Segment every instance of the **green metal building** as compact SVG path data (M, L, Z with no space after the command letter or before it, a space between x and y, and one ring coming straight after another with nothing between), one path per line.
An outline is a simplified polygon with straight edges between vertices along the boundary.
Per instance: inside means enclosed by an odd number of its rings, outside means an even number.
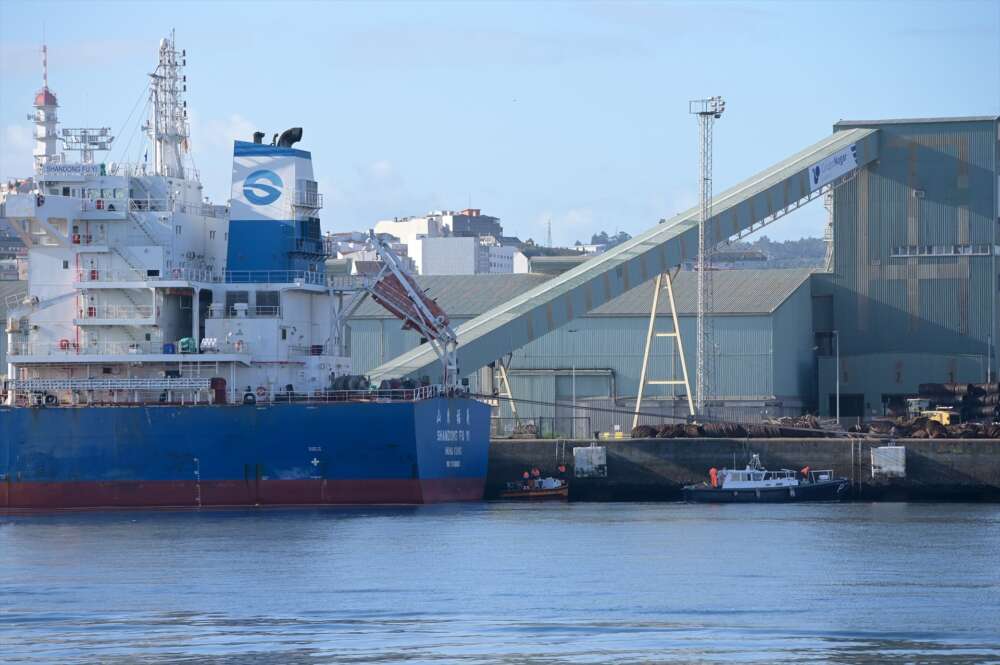
M511 353L508 374L520 418L535 421L548 433L583 436L593 431L629 430L637 394L654 284L647 282ZM797 415L814 403L815 356L810 307L810 271L806 269L718 271L714 279L716 361L714 398L721 404L712 409L715 416L755 421L768 416ZM419 276L416 281L460 324L550 279L552 275ZM355 371L364 372L418 345L416 333L401 330L401 323L371 300L365 302L350 320L350 343ZM681 331L686 361L694 386L696 287L696 273L680 272L675 280L674 289ZM643 413L658 414L643 421L659 421L665 415L683 418L688 415L686 394L681 386L648 386L642 408ZM651 349L650 374L653 379L682 377L679 351L672 338L660 338ZM471 374L472 391L489 394L502 389L494 367ZM673 329L666 297L659 299L657 330ZM508 401L500 401L498 427L511 427L513 414ZM608 411L593 411L583 407L597 407Z
M814 276L812 285L814 325L820 350L818 404L821 414L833 414L836 408L837 350L840 345L840 415L870 417L902 406L903 399L916 393L921 382L981 382L995 379L997 366L998 232L998 117L972 117L881 121L841 121L834 126L835 132L858 128L877 128L879 158L833 192L834 273Z

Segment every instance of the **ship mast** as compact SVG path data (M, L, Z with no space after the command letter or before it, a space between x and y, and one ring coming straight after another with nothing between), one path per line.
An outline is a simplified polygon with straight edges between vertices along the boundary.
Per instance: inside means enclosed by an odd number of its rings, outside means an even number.
M182 155L188 148L189 130L185 100L181 97L186 90L186 77L181 72L186 63L186 51L176 49L173 29L169 39L160 40L159 59L155 72L149 75L151 79L150 88L151 116L143 128L153 144L153 174L184 179L184 169Z

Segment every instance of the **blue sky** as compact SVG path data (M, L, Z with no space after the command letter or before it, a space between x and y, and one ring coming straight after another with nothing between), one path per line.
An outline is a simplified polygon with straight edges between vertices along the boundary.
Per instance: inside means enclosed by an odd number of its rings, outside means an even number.
M3 2L0 13L0 177L30 173L30 102L40 84L39 45L44 27L50 51L50 86L59 96L63 126L110 126L120 134L111 158L120 160L137 122L125 123L154 65L158 41L173 27L188 56L188 101L192 116L192 154L208 193L216 200L228 199L232 138L300 125L327 203L322 215L325 230L367 229L379 218L474 206L501 217L508 233L543 240L549 218L556 244L569 244L599 230L636 232L697 202L697 124L687 112L687 100L721 93L728 106L714 133L716 192L826 136L837 119L1000 114L1000 2L720 2L516 3L470 2L301 3L229 2ZM823 207L816 202L765 230L773 238L822 234ZM141 157L141 135L133 137L129 157Z

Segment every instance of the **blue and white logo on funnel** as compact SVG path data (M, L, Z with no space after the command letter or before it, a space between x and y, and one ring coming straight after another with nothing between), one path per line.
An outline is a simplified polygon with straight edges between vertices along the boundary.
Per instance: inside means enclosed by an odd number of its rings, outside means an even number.
M248 201L255 205L267 205L273 203L281 196L282 180L277 174L269 170L258 170L248 175L244 181L243 194Z

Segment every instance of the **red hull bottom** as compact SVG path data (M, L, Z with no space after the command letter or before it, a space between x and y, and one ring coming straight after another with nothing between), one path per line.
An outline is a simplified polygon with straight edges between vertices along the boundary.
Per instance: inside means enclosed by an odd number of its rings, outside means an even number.
M175 507L184 508L269 505L274 506L315 505L414 504L482 500L486 479L426 479L422 480L263 480L255 482L233 481L118 481L112 482L0 483L0 509L127 508Z

